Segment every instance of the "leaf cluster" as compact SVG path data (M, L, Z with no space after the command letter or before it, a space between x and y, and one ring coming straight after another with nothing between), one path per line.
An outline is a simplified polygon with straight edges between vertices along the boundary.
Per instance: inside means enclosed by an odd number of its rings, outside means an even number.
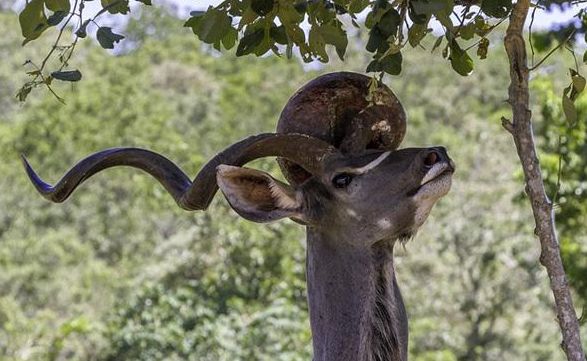
M437 48L456 73L466 76L473 72L475 61L472 52L480 59L487 58L490 47L490 33L508 18L513 5L513 0L487 0L475 1L441 0L225 0L216 6L210 6L204 11L192 11L184 26L191 29L201 41L220 51L235 49L236 56L275 54L293 57L295 50L304 62L319 61L325 63L330 61L332 47L340 60L345 58L350 36L366 29L369 35L364 51L373 58L364 70L373 73L399 75L404 65L403 59L406 46L423 49L424 39L434 36L435 40L429 49L433 53ZM37 38L49 27L64 23L54 44L47 56L39 66L29 62L33 69L28 72L32 77L16 95L19 100L24 101L32 89L38 86L46 86L52 93L51 80L76 81L80 79L68 75L52 76L68 67L78 40L87 37L89 27L97 26L96 37L102 48L111 49L125 37L116 33L109 27L99 25L96 20L104 13L126 16L130 13L129 0L101 0L102 9L92 18L83 14L86 0L77 0L70 11L68 0L35 0L27 3L20 16L20 25L26 43ZM577 15L578 22L548 32L533 34L536 50L540 52L570 29L583 34L587 25L587 14L582 9ZM73 40L64 44L61 38L65 26L72 24L72 18L78 19ZM60 65L57 70L46 72L46 61L57 53ZM433 32L433 28L440 29L442 34ZM150 0L143 0L143 4L150 5ZM587 61L587 51L582 58Z

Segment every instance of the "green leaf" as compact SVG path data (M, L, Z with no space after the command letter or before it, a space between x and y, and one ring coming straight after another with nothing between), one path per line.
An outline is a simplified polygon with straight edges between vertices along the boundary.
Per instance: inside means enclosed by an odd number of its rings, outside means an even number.
M372 53L377 51L382 45L382 43L385 43L386 39L381 33L378 28L374 28L370 30L369 37L366 47L366 50Z
M572 76L572 80L573 86L577 94L577 95L582 92L585 88L586 84L586 79L582 76L580 74L576 74Z
M20 27L24 38L23 45L39 37L49 26L44 10L44 0L31 0L25 7L19 16Z
M246 8L242 15L241 20L239 23L238 28L240 30L246 26L254 22L258 17L257 13L254 11L249 7L247 8Z
M491 31L492 27L483 16L476 16L474 20L475 28L475 32L478 36L483 37L484 37Z
M533 32L532 35L531 40L532 38L532 44L536 52L543 52L547 50L551 47L553 41L553 37L547 32Z
M428 33L428 29L426 25L417 24L413 24L410 28L408 32L408 40L411 46L414 47L418 46L423 39Z
M344 60L344 57L348 43L348 39L346 34L341 25L343 24L336 22L338 23L331 23L323 25L319 28L320 33L325 43L332 45L335 47L337 54L341 60Z
M477 50L477 56L481 59L486 59L488 51L488 48L490 43L488 39L486 38L482 38L479 42L479 44Z
M198 34L197 30L199 27L204 14L205 13L197 13L193 12L191 17L184 23L184 27L188 27L192 29L192 32L196 35Z
M450 20L450 15L446 14L443 12L437 12L439 13L435 13L436 20L438 20L441 24L441 25L445 27L448 39L449 38L450 39L455 31L454 32L454 28L451 18Z
M273 45L274 45L274 40L273 42L271 38L268 30L267 32L265 28L262 29L263 37L261 42L254 50L254 54L257 56L261 56L270 50Z
M129 5L129 1L127 0L101 0L101 3L102 7L112 14L127 14L130 10Z
M376 59L371 62L368 66L366 70L368 72L378 72L383 71L391 75L400 75L402 68L403 57L400 51L380 59Z
M418 13L414 8L414 1L410 1L409 4L408 11L408 15L410 19L415 23L413 24L427 25L430 19L430 17L431 13Z
M447 2L443 0L416 0L409 3L413 6L414 11L418 14L423 15L421 14L430 15L439 11L448 12L448 13L452 12L452 6Z
M222 39L222 43L224 47L228 50L234 47L238 38L238 34L237 30L231 27L229 30Z
M45 6L50 10L54 12L57 12L62 11L68 13L70 10L70 1L68 0L45 0Z
M68 12L66 11L57 11L48 17L47 22L49 26L55 26L59 24L68 14Z
M305 43L305 34L303 30L298 26L294 26L290 28L286 28L286 33L288 37L288 39L293 40L294 43L299 45L299 46Z
M587 64L587 49L584 53L583 58L583 62Z
M578 75L580 74L574 69L572 68L569 68L569 70L571 77Z
M274 6L274 0L252 0L251 3L251 9L256 13L261 16L265 16L266 15L272 11Z
M510 0L483 0L481 4L481 10L487 15L491 17L498 18L503 18L507 16L510 12L513 6L513 2Z
M401 18L399 14L395 9L391 8L386 12L384 14L381 18L376 24L376 26L380 31L382 35L386 38L392 35L397 34L398 29L401 22Z
M469 40L473 38L475 34L476 24L473 22L469 22L468 24L460 28L460 32L459 33L462 39L467 40Z
M427 24L431 16L434 15L439 22L445 27L450 34L454 33L453 25L450 16L453 11L454 5L454 0L415 0L410 2L410 6L408 9L408 13L410 17L414 22L414 23Z
M20 102L24 102L28 96L32 89L31 86L25 85L17 92L16 97Z
M462 50L461 48L454 39L450 44L450 59L452 68L459 74L463 76L468 76L473 70L474 65L472 60L466 51Z
M288 44L288 40L285 28L283 25L277 26L273 25L270 29L270 35L276 43L283 45L287 45Z
M110 27L100 27L97 31L96 36L99 43L104 49L114 49L114 43L118 42L124 38L124 36L114 33Z
M209 7L208 11L202 16L197 28L193 28L194 31L199 38L206 43L211 44L218 42L225 36L232 26L232 17L228 16L224 11Z
M348 11L353 14L362 12L369 4L369 0L351 0L349 5L348 7Z
M365 26L370 29L374 27L380 20L387 11L387 9L382 7L374 7L372 11L368 13L366 18L365 21Z
M566 94L563 94L562 101L562 105L564 114L566 119L569 123L574 124L577 120L577 112L573 102Z
M257 47L262 43L264 37L264 33L263 29L259 28L245 35L240 41L237 48L236 53L237 56L243 56L254 52Z
M81 80L82 76L81 72L78 70L75 70L71 71L60 71L52 72L51 75L53 78L58 80L72 82L76 82Z
M325 49L326 44L317 26L313 26L309 32L308 42L311 50L313 54L317 56L319 61L326 63L329 59L328 55Z
M279 9L278 16L282 24L287 28L294 24L298 24L303 21L305 16L305 12L299 13L294 6L289 2L284 3L286 4L280 3Z
M304 14L307 12L308 6L308 1L302 1L295 3L293 6L296 11L300 14Z
M150 5L148 6L152 5L152 1L150 0L136 0L146 5Z
M432 48L431 53L435 51L441 44L444 37L445 36L439 36L436 40Z
M45 0L45 7L54 13L48 17L47 23L51 26L55 26L59 24L65 17L69 15L70 8L70 4L69 0Z

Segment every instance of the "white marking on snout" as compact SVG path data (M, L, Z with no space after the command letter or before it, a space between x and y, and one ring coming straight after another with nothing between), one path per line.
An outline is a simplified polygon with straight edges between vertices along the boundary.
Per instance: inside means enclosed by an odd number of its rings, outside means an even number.
M447 164L443 162L444 163L438 163L433 165L432 167L426 174L422 180L420 184L421 185L422 185L434 179L448 168Z

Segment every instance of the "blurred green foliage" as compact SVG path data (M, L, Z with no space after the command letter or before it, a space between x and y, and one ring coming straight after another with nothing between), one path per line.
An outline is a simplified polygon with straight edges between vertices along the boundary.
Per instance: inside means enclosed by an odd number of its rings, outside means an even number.
M37 55L34 49L21 49L14 14L0 13L0 53L4 61L0 64L0 158L0 358L7 360L311 360L311 343L305 296L304 234L300 226L288 221L259 226L240 219L219 196L208 212L184 213L154 180L134 169L111 169L84 184L69 201L61 205L49 204L35 193L19 163L18 155L23 152L48 181L54 181L79 158L103 148L123 145L145 147L166 155L193 176L206 160L227 145L250 134L273 130L282 107L297 88L320 73L342 69L362 71L369 61L368 55L353 51L344 65L339 63L306 72L298 62L271 58L237 58L219 53L172 28L180 21L160 11L151 11L138 22L130 22L126 35L135 50L114 59L89 42L80 46L78 54L85 82L54 85L67 98L64 106L49 94L18 106L13 98L23 80L19 78L21 60ZM506 111L507 67L497 56L477 67L475 77L457 78L439 59L422 62L417 51L403 60L411 65L391 85L407 108L410 123L406 145L445 145L458 166L452 193L440 202L415 240L397 251L397 270L410 318L410 358L416 361L525 360L564 360L545 272L538 264L539 247L531 232L532 218L525 204L513 202L522 190L514 147L509 136L500 129L499 118ZM581 122L570 128L561 123L560 84L550 82L558 76L550 74L536 83L539 108L533 111L543 115L539 131L549 184L555 184L559 134L565 137L565 166L558 198L567 265L579 293L583 298L587 271L575 257L585 253L585 203L576 190L585 185L584 101L580 113ZM252 165L278 174L274 161L265 159ZM160 29L152 37L144 27ZM361 46L357 40L348 46Z
M560 234L562 253L566 268L573 287L580 295L584 306L587 299L587 234L585 226L587 222L587 125L585 121L587 117L587 100L583 96L577 103L577 119L574 123L567 121L562 113L561 100L551 87L548 78L543 77L536 80L533 85L539 96L543 101L540 108L540 117L537 123L537 133L541 138L540 148L542 152L541 159L545 172L547 191L556 204L557 224Z

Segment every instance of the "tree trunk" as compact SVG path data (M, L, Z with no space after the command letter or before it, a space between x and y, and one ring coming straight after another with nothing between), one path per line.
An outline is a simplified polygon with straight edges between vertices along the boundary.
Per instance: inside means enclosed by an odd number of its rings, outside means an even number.
M518 0L513 9L504 42L510 65L510 72L509 103L512 107L513 121L502 118L503 126L512 134L523 169L526 183L526 192L530 199L536 226L535 233L539 238L541 246L540 262L546 268L550 281L550 285L554 296L556 312L563 339L561 345L569 361L586 361L580 338L579 323L576 315L561 258L559 244L555 228L553 205L546 194L542 177L540 165L536 152L533 136L529 98L528 79L529 73L523 30L529 7L529 0Z

